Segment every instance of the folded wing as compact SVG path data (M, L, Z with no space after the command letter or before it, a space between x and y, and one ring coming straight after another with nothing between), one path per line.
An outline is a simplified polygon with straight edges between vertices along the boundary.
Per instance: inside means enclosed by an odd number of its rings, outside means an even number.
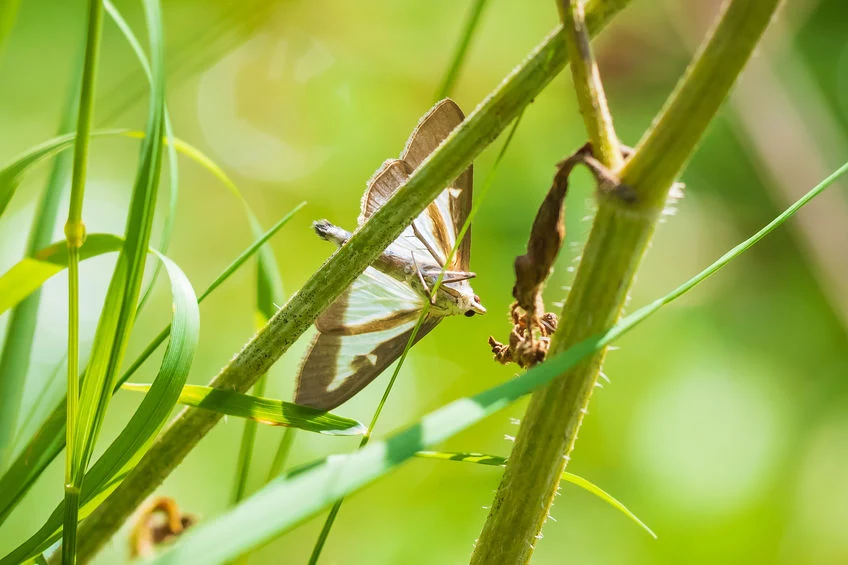
M464 119L463 113L451 99L445 99L432 108L420 121L408 140L400 159L387 161L370 180L362 202L359 225L363 224L371 215L385 203L420 165ZM429 205L399 237L397 243L405 246L416 253L432 257L439 266L444 266L461 228L470 213L472 200L473 172L470 166ZM466 233L451 264L446 266L447 270L468 271L470 263L470 228Z
M424 305L424 299L407 286L370 266L316 321L318 332L311 345L300 371L294 402L325 410L331 410L346 401L365 387L401 355ZM416 341L424 336L440 321L441 317L427 317L419 330Z

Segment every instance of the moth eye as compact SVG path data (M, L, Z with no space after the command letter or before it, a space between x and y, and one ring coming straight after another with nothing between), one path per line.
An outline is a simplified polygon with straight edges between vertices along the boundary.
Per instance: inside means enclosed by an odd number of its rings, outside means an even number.
M480 303L481 302L479 297L478 295L474 295L474 300L476 303Z
M464 315L467 317L471 317L475 315L475 312L472 310L467 310Z

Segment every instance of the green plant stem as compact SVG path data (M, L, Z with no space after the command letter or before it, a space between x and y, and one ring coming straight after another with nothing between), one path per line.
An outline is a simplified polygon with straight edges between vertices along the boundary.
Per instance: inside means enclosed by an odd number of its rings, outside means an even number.
M255 441L257 422L246 418L244 425L240 446L237 464L236 474L231 501L236 504L244 498ZM267 379L267 375L263 375L259 380L254 387L253 392L255 396L263 397L265 391Z
M582 0L557 0L563 24L570 68L580 110L595 157L610 170L617 171L621 168L624 162L604 91L597 65L592 54L588 32L585 23L585 15Z
M274 479L283 471L297 433L295 428L286 427L284 431L268 472L265 483L267 483Z
M99 46L102 28L103 6L101 0L90 0L88 10L88 25L77 122L77 142L74 147L70 200L68 218L64 229L67 242L69 267L68 272L68 364L67 381L68 403L66 430L65 499L66 512L63 533L63 565L73 565L76 561L76 535L79 498L84 470L79 459L80 452L75 440L79 394L79 250L85 239L85 226L82 220L82 211L88 159L88 148L92 125L95 85L99 56Z
M489 0L472 0L472 4L463 30L447 72L436 96L437 101L449 96L454 88L457 79L462 66L465 60L471 40L478 25L483 11L488 1Z
M487 98L411 176L392 199L372 216L353 236L348 243L337 251L242 349L236 356L212 381L211 386L245 392L308 329L315 319L400 233L436 196L448 183L465 169L541 91L566 64L565 48L558 28ZM198 442L220 419L219 415L196 409L188 409L181 412L156 441L123 482L82 524L79 545L80 560L87 561L110 538L144 498L176 467ZM587 7L587 27L594 36L630 0L596 0Z
M561 325L550 348L554 355L616 323L637 267L645 251L674 179L679 174L757 43L781 0L734 0L725 6L722 17L651 128L621 172L621 179L638 197L630 205L614 194L599 194L599 209L561 319L570 322ZM476 565L521 564L529 562L570 456L605 353L604 349L557 377L553 382L533 394L491 509L470 561Z

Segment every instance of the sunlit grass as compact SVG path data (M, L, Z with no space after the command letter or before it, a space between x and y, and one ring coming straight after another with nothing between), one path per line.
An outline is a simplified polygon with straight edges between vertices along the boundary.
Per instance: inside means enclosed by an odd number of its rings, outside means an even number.
M76 145L67 110L56 138L25 152L0 171L0 219L32 166L54 158L45 198L34 219L25 258L0 275L0 314L14 308L0 363L0 402L0 523L10 518L29 489L66 445L69 494L36 533L0 560L0 565L58 557L41 554L64 535L62 551L65 564L74 562L79 540L81 561L87 561L131 510L131 501L153 487L133 481L131 471L151 453L173 450L176 455L156 470L164 477L214 423L207 421L183 441L176 433L149 451L177 403L245 420L240 449L230 457L236 480L221 489L231 490L234 507L217 518L209 517L154 559L156 563L215 563L241 557L327 508L332 508L309 561L316 564L343 498L385 475L413 456L503 467L505 456L427 451L552 380L585 357L593 355L708 278L774 230L846 171L846 165L755 235L739 245L691 280L587 341L582 341L536 368L508 382L451 403L422 417L410 414L411 426L380 441L369 442L383 407L415 337L414 331L367 429L355 420L312 410L265 396L265 366L239 381L254 383L252 394L235 386L225 389L185 384L200 337L198 306L251 258L257 257L255 315L261 333L282 305L294 319L277 351L259 350L258 356L280 356L301 333L315 313L295 296L286 305L279 274L292 266L276 262L267 243L304 205L295 208L265 232L250 205L223 168L195 147L175 136L165 104L164 29L157 0L144 0L149 56L117 9L108 0L103 4L137 57L151 93L145 131L89 131L93 116L82 116ZM178 153L198 164L236 197L238 215L245 214L255 241L198 295L180 267L166 256L175 221L179 182ZM70 147L77 153L69 225L78 226L82 218L86 153L102 150L97 140L119 136L139 141L141 150L125 234L90 234L81 246L50 242L62 184L68 174ZM492 141L565 64L563 49L552 35L475 113L411 182L402 195L414 199L437 185L449 168L462 169ZM48 279L69 268L70 327L68 349L68 401L62 400L31 437L19 437L23 426L18 425L26 366L13 361L31 355L39 290ZM120 253L88 364L79 380L76 297L79 262L107 253ZM124 353L137 316L151 294L156 276L144 287L142 278L148 258L167 275L172 309L170 322L122 371ZM332 435L363 435L360 452L338 455L283 473L296 428ZM287 427L268 473L269 485L248 497L257 422ZM313 292L326 271L329 282L319 301L341 288L341 271L364 268L363 256L381 246L380 227L365 227L360 246L346 261L334 258L306 284ZM144 393L143 400L126 425L107 447L97 440L111 397L123 386L134 395ZM458 78L486 1L474 0L439 93L448 94ZM650 533L654 533L619 501L585 479L566 473L561 479L583 487L618 509ZM125 382L167 341L167 348L150 385ZM593 33L627 2L595 0L589 9ZM517 118L478 195L463 234L491 186L492 177L518 125ZM170 164L169 202L157 205L157 192L164 151ZM14 9L16 1L0 9L0 58ZM401 226L397 218L413 211L414 206L403 203L384 215L386 230ZM80 540L74 539L79 520L91 515L95 533L82 527ZM69 95L69 110L92 104L91 92L77 102ZM255 6L255 13L242 21L245 30L252 29L263 12ZM161 214L162 236L151 243L153 219ZM644 160L637 163L642 176L656 173ZM320 436L300 434L311 441L328 441ZM121 97L106 96L107 109ZM91 465L95 450L103 454Z

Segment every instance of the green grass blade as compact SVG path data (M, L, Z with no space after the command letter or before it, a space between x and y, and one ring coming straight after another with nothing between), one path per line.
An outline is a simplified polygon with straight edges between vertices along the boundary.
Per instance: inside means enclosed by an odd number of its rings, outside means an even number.
M364 425L355 420L339 416L312 408L280 400L248 395L199 385L184 385L177 401L182 404L214 411L222 414L248 419L268 425L289 426L308 431L330 435L348 436L363 435L366 429ZM124 383L121 388L129 391L145 392L151 388L149 384Z
M657 539L656 534L640 519L622 503L614 497L590 481L573 473L563 472L561 479L577 486L596 496L618 510L648 533L652 538ZM420 451L415 454L416 457L441 460L472 463L489 466L503 467L506 463L506 458L489 454L462 452Z
M265 483L269 482L275 478L283 472L287 460L296 438L296 429L292 428L287 428L283 433L271 463Z
M457 44L455 50L451 63L436 96L437 101L450 96L464 62L473 36L477 28L483 11L488 1L489 0L472 0L471 7L464 28Z
M157 565L173 565L189 562L200 565L220 563L238 556L302 522L341 498L376 480L416 454L448 439L545 384L578 362L621 337L664 306L704 281L783 223L848 170L848 162L753 236L735 247L703 271L667 295L626 317L608 331L580 342L511 380L470 397L461 398L428 414L417 423L383 441L374 443L349 455L331 457L273 481L231 511L190 531L175 545L165 550L151 562Z
M284 292L278 266L270 245L263 245L259 250L257 256L256 279L256 312L257 328L261 328L275 312L278 304L282 304L284 297ZM257 427L256 420L245 420L237 460L236 474L232 494L232 502L236 503L243 499L247 491L247 482L250 472ZM255 396L264 396L267 379L267 375L263 375L254 387L253 391ZM249 212L248 217L254 234L261 233L261 227L253 214ZM245 201L246 210L250 211Z
M81 517L91 509L94 502L105 496L104 491L118 485L115 479L134 464L164 424L180 396L196 351L199 335L199 316L198 301L189 281L176 264L156 251L151 250L163 264L170 281L173 302L171 327L171 336L154 383L146 387L148 392L126 426L86 474L80 495ZM2 564L19 562L45 550L55 540L62 525L62 517L65 511L65 504L61 502L42 527L29 539L0 561Z
M64 446L65 403L62 399L11 467L0 479L0 524L6 519L19 501L46 467L58 454ZM252 256L282 227L304 206L305 202L296 207L259 238L228 266L224 270L205 290L196 300L200 303ZM166 340L170 333L170 327L166 327L148 346L120 378L116 386L126 381L161 344ZM119 248L121 241L119 237L103 234L92 234L81 250L84 254L102 238L112 238L113 251ZM50 256L64 251L65 244L57 245L57 249L45 254ZM38 454L34 458L25 454ZM63 261L55 260L63 265Z
M40 301L40 290L17 306L11 314L0 358L0 433L0 472L4 471L13 454L12 438L16 439L21 429L18 422L27 374L29 367ZM41 199L33 216L33 225L27 245L25 256L30 257L50 243L57 220L64 184L70 172L70 157L66 154L60 154L54 161ZM74 129L82 66L82 54L77 56L75 78L69 86L57 134L62 135ZM5 299L5 293L0 289L0 303Z
M76 137L76 132L58 136L34 147L21 154L0 169L0 217L2 215L9 202L14 195L22 179L24 173L33 166L56 155L74 144ZM120 134L126 130L112 129L92 133L92 137Z
M569 472L563 472L562 479L582 488L603 500L621 512L648 533L652 538L657 539L657 535L640 519L633 513L622 503L614 497L599 487L584 478Z
M30 296L50 278L68 267L68 251L66 242L62 240L54 243L38 251L31 257L27 257L16 264L0 277L0 314L18 305L25 299ZM107 253L120 251L124 241L119 237L111 234L92 234L87 237L86 241L80 251L80 261Z
M278 304L282 304L284 300L284 292L279 270L270 245L263 245L260 249L257 257L256 280L256 311L257 327L261 328L274 315ZM237 461L236 475L233 487L232 502L236 503L244 498L247 488L247 482L250 472L257 425L254 420L246 420L244 426ZM267 374L262 376L254 387L253 391L256 396L264 396L265 387L267 382ZM254 234L261 229L256 218L250 214L248 215ZM281 439L281 445L286 444L286 439L296 428L287 427ZM278 447L277 454L281 453Z
M257 420L253 418L245 419L239 446L238 455L236 461L236 469L235 476L232 488L231 503L236 504L244 498L247 492L247 484L249 476L255 442L257 427ZM252 396L257 397L264 397L266 388L267 379L267 375L261 378L252 389Z
M158 249L161 253L166 254L169 246L175 221L179 190L179 173L177 156L173 141L175 138L166 104L164 110L164 118L165 136L168 141L166 148L168 155L169 179L169 199L160 237ZM104 8L124 36L137 59L147 79L149 88L153 90L153 77L150 65L139 41L129 25L114 5L108 0L103 0ZM146 288L142 293L138 308L140 310L146 303L150 296L161 269L163 263L157 262Z

